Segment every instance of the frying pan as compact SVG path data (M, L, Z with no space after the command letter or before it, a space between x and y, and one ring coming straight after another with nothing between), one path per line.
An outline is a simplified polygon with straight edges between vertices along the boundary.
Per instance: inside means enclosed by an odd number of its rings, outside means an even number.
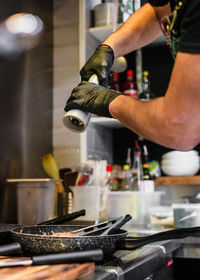
M81 227L77 226L39 226L35 227L30 227L18 228L11 230L11 233L13 240L19 243L25 252L32 255L49 254L49 253L79 251L97 249L102 249L105 255L112 255L116 250L120 249L120 250L124 249L128 250L135 249L153 242L164 241L162 240L179 239L184 238L190 236L200 236L200 227L187 228L170 230L147 236L141 237L127 237L128 233L127 231L119 229L114 233L107 235L100 236L102 235L67 237L62 237L52 236L52 232L66 232L75 230Z
M43 222L37 225L50 225L57 224L55 225L61 224L65 222L71 221L81 216L83 216L85 215L85 211L83 208L82 210L74 212L70 214L64 215L64 216L53 219L46 221ZM21 226L16 224L11 224L1 223L0 226L0 245L5 244L12 242L12 240L10 230L19 226Z
M55 253L60 252L64 252L88 250L87 247L88 247L87 242L80 241L82 236L87 237L91 236L92 240L96 237L104 236L108 236L108 234L114 232L128 222L132 217L127 214L127 215L95 225L87 227L83 226L60 226L46 225L42 226L20 227L13 229L13 233L10 233L14 236L13 239L16 243L0 246L0 255L14 253L22 249L25 252L33 255ZM67 238L65 243L62 236L62 240L57 236L53 236L52 233L69 232L76 234L79 239L76 238L77 249L74 242L75 238L71 240L72 239ZM86 239L86 241L90 242L90 239ZM94 247L98 246L94 242ZM20 238L14 238L18 236ZM81 244L81 250L79 247Z

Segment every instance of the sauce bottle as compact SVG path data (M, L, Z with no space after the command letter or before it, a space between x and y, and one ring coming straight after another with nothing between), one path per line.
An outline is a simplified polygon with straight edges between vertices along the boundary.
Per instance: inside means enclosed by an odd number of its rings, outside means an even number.
M137 85L134 79L134 71L132 70L127 70L126 75L126 80L124 84L123 85L123 93L126 95L131 96L135 98L138 98L137 87Z
M121 92L121 85L119 79L119 73L115 72L113 74L113 80L110 86L110 88L118 92Z
M139 99L145 101L150 100L154 98L155 98L155 97L151 90L149 78L149 73L148 71L144 71L143 74L142 90L142 91L139 96Z

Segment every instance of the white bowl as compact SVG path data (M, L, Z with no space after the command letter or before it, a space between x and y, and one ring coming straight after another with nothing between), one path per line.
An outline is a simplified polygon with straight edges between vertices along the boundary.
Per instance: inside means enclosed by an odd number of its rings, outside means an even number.
M180 158L180 159L184 158L197 156L199 155L197 151L193 150L189 151L185 151L187 152L179 151L171 151L162 155L162 159L176 159Z
M169 158L163 159L161 161L161 165L169 165L169 166L173 165L173 166L185 164L183 165L191 165L195 164L195 165L200 163L200 157L198 156L190 156L186 158L185 157L180 159L181 158L167 159Z
M199 164L187 164L171 165L161 164L161 168L164 174L168 175L169 176L181 176L192 175L196 174L199 170Z

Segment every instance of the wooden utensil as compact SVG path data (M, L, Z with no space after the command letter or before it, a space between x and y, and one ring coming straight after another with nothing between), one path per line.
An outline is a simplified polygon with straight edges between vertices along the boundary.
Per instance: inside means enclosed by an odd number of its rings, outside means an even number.
M70 264L48 265L42 265L34 266L22 267L2 268L0 271L0 279L9 280L37 280L41 279L50 280L65 280L63 279L71 280L75 280L85 276L86 275L91 274L94 272L95 268L95 264L93 263L86 263L82 264Z

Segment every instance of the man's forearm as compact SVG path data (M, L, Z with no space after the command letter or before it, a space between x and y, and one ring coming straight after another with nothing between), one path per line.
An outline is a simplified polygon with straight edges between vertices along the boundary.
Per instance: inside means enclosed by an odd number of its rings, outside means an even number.
M107 44L112 47L113 51L114 51L115 57L120 57L118 56L124 55L132 51L142 47L146 45L154 40L161 34L161 30L154 9L150 4L146 4L141 8L130 16L128 20L115 32L110 35L103 43Z
M186 132L188 125L178 122L175 111L176 109L173 105L167 102L165 97L157 98L151 101L143 101L126 96L122 95L115 99L110 103L109 110L113 117L120 120L120 122L133 131L137 134L144 137L144 138L170 148L182 150L187 150L193 147L192 146L189 141L184 139L184 128Z

